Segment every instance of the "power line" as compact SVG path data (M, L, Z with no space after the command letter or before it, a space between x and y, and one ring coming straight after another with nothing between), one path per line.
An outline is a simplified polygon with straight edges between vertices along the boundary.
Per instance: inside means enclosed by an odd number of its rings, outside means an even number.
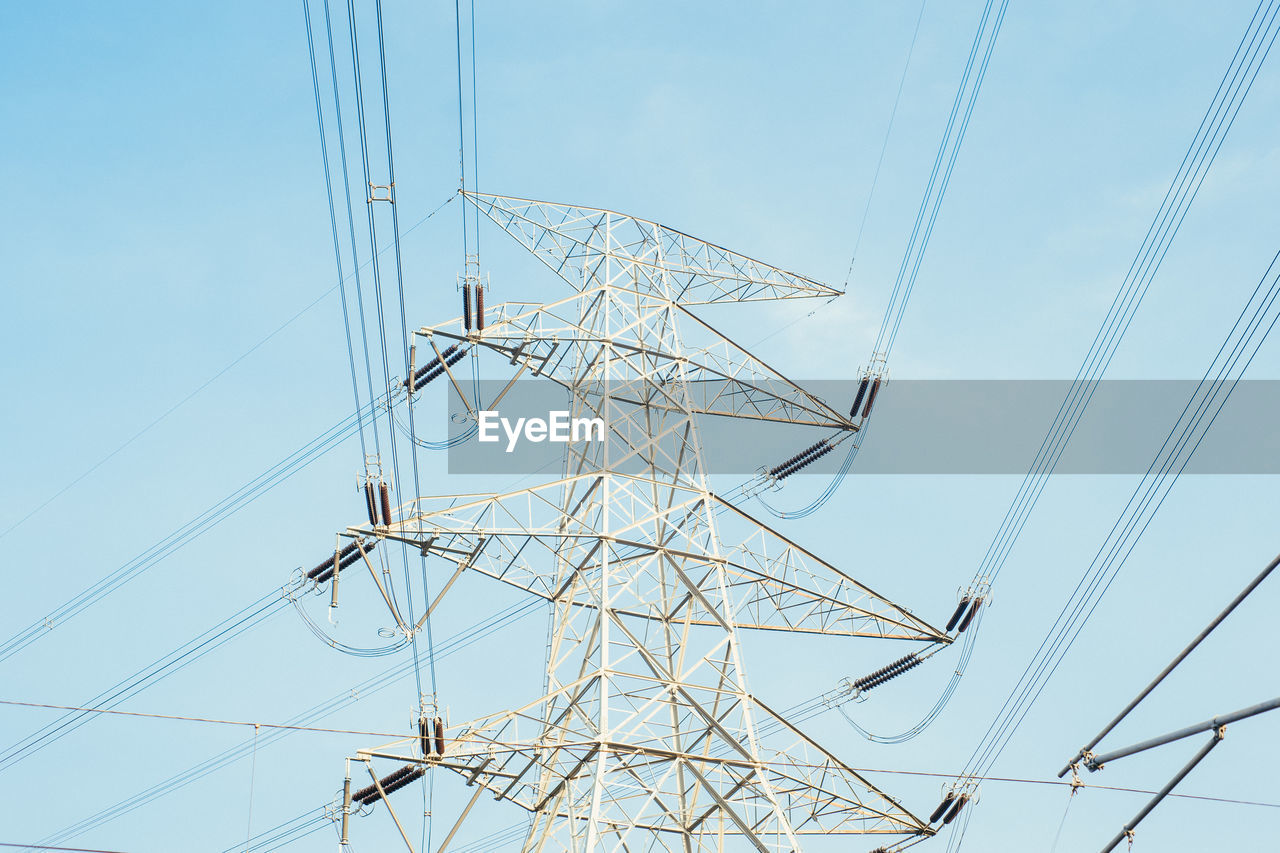
M1073 783L1054 779L1035 779L1029 778L986 775L973 776L974 781L1033 785L1071 788ZM1171 796L1191 800L1227 804L1280 809L1280 803L1192 794L1172 794ZM876 773L944 779L954 779L954 774L935 771L923 771L877 768L862 768L858 772ZM1113 786L1082 783L1079 787L1083 789L1148 795L1158 793L1153 790L1123 786Z
M79 706L0 699L0 705L51 710L58 710L135 718L232 726L330 734L357 735L373 737L399 738L404 736L403 731L398 733L363 730L341 729L244 720L234 720L197 716L120 710L106 707Z
M241 633L262 622L284 605L278 592L272 592L258 599L231 616L89 700L86 704L95 706L107 703L107 707L114 707L187 666ZM87 716L82 713L69 713L6 748L0 755L0 770L6 769L29 757L87 722Z
M1051 423L1031 465L971 580L969 592L975 596L984 595L998 577L1060 458L1090 402L1098 380L1102 378L1130 324L1238 114L1261 65L1263 39L1259 40L1258 15L1256 11L1228 66L1152 222L1055 417ZM941 706L964 670L981 624L980 619L967 638L962 661L935 708ZM850 719L850 723L866 736L870 735Z
M873 360L887 361L908 303L961 147L1005 16L1009 0L1002 0L993 20L991 13L994 0L987 0L946 125L906 249L899 268L888 306L873 348ZM982 57L977 73L973 75L974 63L980 53ZM957 130L956 120L963 103L963 113Z
M455 29L457 77L459 160L459 192L465 192L467 187L466 178L465 137L463 98L463 81L460 0L455 0ZM469 244L466 209L464 205L462 212L462 229L464 261L469 248Z
M463 845L453 848L454 853L481 853L515 841L527 831L527 825L523 822L509 825ZM306 831L315 831L314 825L330 819L323 807L316 807L261 833L258 838L267 836L286 837ZM1280 803L1171 792L1170 797L1196 802L1264 808L1280 809ZM1072 788L1072 783L1053 780L1000 776L981 776L978 781L1005 784L1044 786L1058 788ZM949 779L951 775L943 772L876 768L857 768L858 773L872 773L924 778ZM1087 784L1078 787L1082 789L1141 795L1155 795L1157 791L1131 787ZM228 853L238 848L232 847L223 853Z
M114 851L98 849L84 848L60 847L37 844L25 844L9 842L0 842L0 847L9 847L27 849L55 851L69 851L69 853L122 853L122 851Z
M476 43L475 10L475 0L469 0L471 49L471 82L472 104L472 188L478 190L478 95ZM474 212L475 231L474 240L477 262L480 256L480 213L477 208Z
M58 831L43 839L43 843L56 843L69 840L179 789L246 756L252 745L252 740L247 740ZM340 692L285 721L288 725L304 727L308 723L323 719L372 695L410 675L412 661L403 661ZM443 659L492 634L501 627L512 624L538 611L542 602L536 600L528 600L499 611L442 641L432 652L433 659ZM265 747L292 733L295 729L268 729L261 739L261 746Z
M1272 260L1164 442L1101 546L965 767L964 779L993 765L1087 623L1217 417L1245 371L1280 318L1280 311L1269 317L1280 293L1280 271L1273 276L1279 253Z
M136 432L122 443L90 466L0 533L1 539L38 514L60 497L84 480L159 424L271 340L278 334L335 291L336 286L325 291L242 353Z
M1220 150L1260 68L1256 38L1262 29L1254 30L1261 2L1229 63L1134 258L1059 409L1049 427L1033 461L974 575L973 583L998 576L1060 458L1090 402L1098 380L1102 379L1148 290Z
M70 490L175 412L274 338L280 333L338 289L339 285L334 285L317 296L310 302L199 385L177 402L47 498L24 516L11 524L0 533L1 539L38 514L56 500ZM404 231L406 235L421 226L457 196L451 194L438 206ZM378 251L380 255L391 248L389 243ZM368 260L361 266L368 266Z
M278 825L262 831L249 839L248 843L236 843L225 849L222 853L248 853L255 850L263 852L278 849L324 828L325 822L331 820L324 806L311 809Z
M330 450L351 434L364 413L357 413L348 417L258 476L151 547L60 606L0 643L0 661L5 660L56 627L206 532ZM41 507L46 506L65 493L258 349L337 289L336 284L322 294L140 431L44 502ZM429 220L454 199L450 196L406 231L415 229ZM13 530L32 516L34 512L9 527ZM380 252L389 250L388 244Z
M0 644L0 661L4 661L21 651L58 626L100 600L247 506L293 475L336 447L354 432L358 421L357 414L345 418L173 532L135 557Z
M888 145L918 37L923 16L928 0L922 0L903 67L890 115L883 138L867 199L864 207L843 289L847 290L868 219Z
M342 311L344 331L355 408L358 413L361 409L357 370L355 362L341 253L341 249L332 184L327 139L325 132L310 11L309 0L303 0L304 16L316 113L321 146L326 192ZM358 426L359 430L362 462L368 457L364 434L363 419Z
M962 75L917 215L874 346L863 388L873 375L880 377L886 369L888 357L899 328L961 147L1004 20L1008 0L1002 0L993 20L991 14L994 0L987 0ZM875 742L902 743L920 734L940 715L957 689L973 651L977 630L963 642L960 662L938 699L919 721L904 731L888 736L875 735L860 726L841 708L841 713L850 725L864 737ZM825 505L840 487L855 461L871 424L865 419L871 405L869 400L858 435L854 437L838 470L823 492L802 508L795 510L779 510L758 494L757 499L771 514L780 519L798 519L808 517ZM922 2L878 162L845 283L846 289L851 275L895 116L925 7ZM947 164L940 184L936 183L945 157ZM971 77L979 53L982 57L977 74ZM849 416L856 417L861 391ZM963 117L958 127L955 122L963 104ZM928 224L921 233L927 212ZM877 389L881 379L875 378Z
M1008 0L1003 0L994 19L990 17L994 0L987 0L978 28L974 36L962 75L917 215L873 349L864 383L875 374L877 389L887 365L888 355L900 325L955 164L1001 28ZM797 519L807 517L825 505L838 489L854 462L869 425L865 418L871 407L868 402L859 435L854 439L836 475L821 494L802 509L785 511L777 509L759 496L760 503L774 516L783 519ZM900 97L924 10L922 3L898 91ZM871 201L869 196L845 284L847 288ZM882 162L897 106L896 99L880 155ZM977 76L972 75L975 59L981 53L982 59ZM941 184L937 183L944 157L947 163ZM964 104L963 120L957 127L956 118ZM920 231L928 211L928 223L923 233ZM878 163L872 193L880 170Z
M350 182L350 176L336 60L333 38L332 19L329 0L323 0L332 89L341 164L349 241L353 263L357 262L359 257ZM368 397L372 400L375 395L372 378L372 369L362 283L358 272L366 265L357 265L355 274L356 296L356 305L359 321ZM372 413L375 450L378 446L376 410ZM374 252L366 263L373 266L381 253ZM357 60L353 46L353 65ZM361 108L361 128L363 128L363 117ZM366 455L365 465L369 461Z
M378 53L380 64L387 160L393 232L394 255L405 377L409 376L414 367L410 364L409 337L405 299L393 150L393 138L390 114L385 44L381 0L376 0ZM414 494L421 494L419 464L415 420L411 396L406 396L405 406L408 414L410 449ZM417 697L420 703L423 694L416 631L411 639ZM412 612L413 598L407 551L401 549L404 566L407 606ZM419 553L424 598L430 598L429 580L426 569L425 554ZM394 436L394 418L390 418L389 430L392 440L393 465L396 471L398 489L399 477ZM435 667L432 663L429 674L432 694L437 691ZM431 650L431 626L428 618L425 625L429 655Z
M406 737L404 732L385 732L370 730L296 725L246 720L236 720L187 715L146 712L0 699L0 705L50 710L75 711L159 721L169 721L326 734L398 739ZM967 777L975 781L1026 784L1057 787L1073 787L1073 782L1059 780L987 775L976 775ZM899 775L930 778L951 779L954 775L946 772L874 767L856 767L855 771L862 774ZM1190 794L1172 794L1184 799L1268 808L1280 808L1280 803ZM1153 794L1157 791L1133 787L1084 784L1087 789L1140 794Z

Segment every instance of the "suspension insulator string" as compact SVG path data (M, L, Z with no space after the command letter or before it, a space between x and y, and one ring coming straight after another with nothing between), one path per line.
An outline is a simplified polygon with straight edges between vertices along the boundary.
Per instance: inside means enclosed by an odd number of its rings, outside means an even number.
M853 685L859 692L865 692L891 680L919 665L923 660L918 653L912 653L875 672L854 681Z
M859 410L862 404L870 383L870 375L864 375L860 383L849 414L850 419L857 418Z
M458 345L454 344L444 350L441 354L444 360L437 359L417 371L414 377L411 393L426 386L443 374L446 368L454 365L466 355L468 348L459 349ZM408 387L410 382L403 383Z
M952 804L956 797L955 791L949 791L940 803L930 815L927 823L931 824L938 821Z
M434 720L435 752L438 756L443 756L445 751L445 744L444 723L442 718L437 716Z
M384 481L380 483L380 500L382 512L382 524L389 526L392 521L392 515L388 484Z
M960 812L969 799L969 794L962 794L942 819L943 825L950 824Z
M423 715L418 719L419 747L422 755L426 757L434 753L433 752L431 721L429 717Z
M369 784L352 795L353 801L363 804L379 798L378 788L377 784ZM392 784L407 774L411 766L407 766L394 771L378 781L385 791L387 785Z
M307 578L313 580L318 576L327 570L331 570L345 558L356 552L358 546L357 541L354 541L340 550L335 548L334 556L320 564L306 574Z
M822 446L826 443L825 440L821 440L803 451L795 455L784 462L769 470L769 476L775 476L781 471L787 467L797 463L820 450Z
M404 383L411 393L420 387L425 384L424 379L433 371L439 368L443 362L442 359L446 359L454 353L458 349L458 344L453 344L440 353L440 357L438 357L412 373L412 384L408 379Z
M878 375L872 383L861 416L864 420L869 417L882 383L882 378Z
M370 525L376 527L378 524L378 517L377 504L374 487L372 480L368 479L365 483L366 507L368 514Z
M965 616L958 626L958 632L963 633L970 625L983 602L983 597L976 597L971 603Z
M829 453L834 449L834 445L824 439L802 455L795 461L784 464L772 474L776 480L781 480L796 473Z
M457 351L451 355L441 364L437 364L425 377L420 384L425 385L430 383L440 376L444 374L446 368L453 366L467 354L468 349L464 348Z
M959 601L944 630L946 633L950 633L960 621L970 603L971 599L970 595L964 595Z
M322 584L327 581L337 573L349 567L362 557L359 548L349 554L334 565L328 565L325 570L312 579L318 584ZM376 549L377 541L371 541L357 540L365 555Z
M423 776L426 772L422 767L410 764L396 770L379 780L377 784L368 785L352 795L352 800L362 805L368 805L382 798L384 793L388 795L410 784Z

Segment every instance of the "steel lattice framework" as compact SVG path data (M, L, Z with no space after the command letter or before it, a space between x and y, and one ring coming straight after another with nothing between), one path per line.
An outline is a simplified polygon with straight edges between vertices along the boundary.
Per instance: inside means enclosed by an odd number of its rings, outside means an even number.
M345 536L400 541L456 565L451 581L468 568L546 599L553 611L544 696L523 707L449 728L440 752L416 737L359 752L358 757L453 769L480 793L518 804L533 814L525 851L649 850L652 842L665 849L799 851L804 835L878 834L886 844L933 832L926 824L749 693L740 656L741 629L946 643L948 636L710 491L697 426L705 416L760 419L852 431L856 425L688 312L689 305L835 296L834 289L648 221L602 210L467 192L467 199L573 287L574 295L548 305L510 303L493 307L484 330L460 333L457 320L418 331L435 351L460 340L506 357L517 375L542 376L568 390L572 416L603 419L606 439L568 444L560 478L512 493L416 499L397 508L388 524L350 526Z

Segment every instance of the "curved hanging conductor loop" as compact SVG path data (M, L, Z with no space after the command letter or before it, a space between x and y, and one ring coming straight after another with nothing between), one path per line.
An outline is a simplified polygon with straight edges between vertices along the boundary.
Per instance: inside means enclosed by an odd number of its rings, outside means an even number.
M966 633L960 645L960 658L956 667L935 703L917 723L900 733L893 735L878 735L862 727L837 703L835 707L855 731L871 742L885 744L898 744L907 742L925 731L946 707L954 694L966 670L974 649L978 632L975 627L973 631ZM984 611L979 611L976 620L980 622ZM856 697L852 701L862 701Z
M317 589L327 582L333 582L331 589L330 621L333 622L332 609L338 606L336 582L339 574L361 561L366 564L388 608L401 628L411 640L413 632L405 629L393 576L390 570L387 548L378 549L378 544L382 542L381 533L392 520L392 511L387 483L380 481L377 489L373 488L371 479L365 483L371 529L377 534L377 538L367 539L357 535L344 547L335 551L332 557L326 559L305 575L306 580L312 582ZM378 574L368 556L376 550L382 578L378 580Z
M755 494L758 500L770 514L779 519L802 519L812 514L823 507L837 491L851 468L861 445L861 440L857 438L850 448L832 480L820 495L809 504L797 510L780 510L769 503L759 494ZM850 434L831 440L833 448L839 444ZM865 433L865 427L859 433Z
M418 447L434 451L446 451L465 443L475 436L478 432L478 427L473 418L468 418L473 424L463 432L442 441L435 441L422 438L411 432L405 424L397 417L393 415L392 420L398 431L407 438L411 439Z
M471 406L479 407L479 377L475 348L464 342L459 342L448 346L425 365L415 369L412 376L396 382L393 392L406 394L408 404L412 405L414 395L424 387L442 376L453 376L447 371L467 355L471 354ZM477 433L478 426L472 426L462 434L440 441L436 441L420 438L397 418L393 407L388 413L396 429L414 442L416 446L435 451L446 451L467 441Z
M314 635L328 646L345 654L357 657L380 657L396 653L408 646L412 638L411 634L403 635L395 642L379 648L365 648L353 646L336 640L332 637L320 626L313 621L299 602L293 597L289 597L291 602L305 625Z

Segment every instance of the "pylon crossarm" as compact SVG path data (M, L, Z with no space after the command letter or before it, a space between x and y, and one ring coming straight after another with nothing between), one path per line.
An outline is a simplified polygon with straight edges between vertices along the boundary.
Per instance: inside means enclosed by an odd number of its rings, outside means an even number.
M897 800L882 791L856 770L843 762L758 698L753 696L751 702L773 721L772 726L789 732L792 737L791 744L782 750L782 754L792 756L798 753L799 757L792 759L796 767L808 767L811 772L799 775L796 781L805 780L807 784L814 781L815 776L826 775L853 780L860 786L887 804L878 810L886 818L896 816L910 824L919 832L931 832L927 823L906 810Z
M529 307L526 302L505 307L483 332L460 332L453 321L417 331L422 336L469 343L502 356L512 365L549 379L570 391L580 383L582 363L592 364L592 356L607 345L613 358L608 394L609 400L669 410L854 431L858 426L679 305L660 297L638 296L626 310L636 312L621 329L611 329L608 337L566 316L600 294L589 291L547 306ZM685 342L679 353L655 344L649 326L658 315L668 322L679 322ZM669 391L663 375L683 369L681 386L697 393L679 399Z
M644 769L661 768L667 774L679 767L690 772L704 791L721 795L713 806L698 808L683 827L657 822L637 825L645 829L700 833L709 816L729 805L731 813L743 808L742 791L758 787L766 777L797 835L930 833L929 829L850 769L832 759L808 764L779 752L771 759L757 761L740 755L720 756L690 753L611 740L576 740L553 743L488 740L475 731L451 740L445 757L421 757L411 749L412 738L357 752L358 756L450 770L531 812L544 812L568 781L585 776L588 763L603 749L613 758L613 773L625 774L638 781L654 777ZM539 789L541 771L552 770L556 783L547 791ZM867 790L860 794L847 783L854 779Z
M734 610L732 621L737 628L857 637L891 638L946 643L950 638L839 574L837 570L809 555L795 551L772 558L773 575L761 568L762 555L736 550L732 559L713 559L700 554L638 541L581 533L531 534L482 529L469 537L437 537L427 544L415 537L386 536L417 545L427 552L549 600L568 599L574 606L595 607L593 601L572 596L574 588L592 577L581 572L596 569L593 559L600 548L607 548L615 565L635 565L634 587L640 592L650 585L654 594L641 596L654 602L650 609L616 608L622 614L660 621L684 621L697 626L727 626L726 618L700 592L700 583L713 583L708 570L719 564L724 568ZM668 610L657 607L658 560L663 560L688 589ZM576 554L580 555L570 576L558 584L551 574L534 568L539 554ZM483 543L483 550L467 546L472 542ZM788 577L778 577L779 568L786 568Z
M734 618L740 626L764 627L812 633L909 639L943 643L952 642L946 633L907 611L730 502L712 495L710 499L717 512L720 544L731 554L730 570L737 570L753 594L738 607ZM781 605L773 596L784 593ZM809 607L792 608L807 602Z
M950 637L732 504L706 492L640 477L611 473L613 501L625 504L628 521L605 534L597 505L584 500L600 481L600 474L585 474L504 495L486 496L455 505L443 498L439 509L427 509L431 501L418 501L419 513L386 526L348 528L348 536L378 536L407 544L549 600L569 598L582 607L592 603L573 594L574 586L594 577L602 548L616 565L630 565L636 601L650 608L621 608L631 614L658 620L687 620L694 625L723 625L732 620L737 627L830 635L890 638L949 643ZM730 597L729 612L719 613L691 589L671 602L664 597L664 574L673 570L683 583L716 585L715 567L723 568ZM716 515L719 545L725 556L712 556L705 534ZM565 493L577 482L585 492L568 513L562 506ZM663 489L662 505L653 505L653 489Z
M745 698L771 721L764 724L790 732L794 739L785 750L768 750L760 761L734 745L737 737L718 720L729 715L744 697L736 697L716 715L709 714L689 691L678 687L684 709L701 717L722 755L590 736L589 730L547 724L544 715L557 697L570 697L557 716L562 720L572 717L570 710L595 686L595 679L587 679L520 709L463 726L450 740L441 766L467 776L475 775L527 809L534 798L549 802L548 791L538 788L540 772L547 771L552 779L562 779L567 761L582 771L588 752L603 747L615 761L617 770L677 762L692 763L703 777L726 780L724 790L749 788L743 774L758 773L787 803L788 817L797 834L905 833L928 832L928 827L858 773L832 755L754 696ZM646 660L661 681L678 684L654 657ZM517 730L522 722L533 726L538 734L531 740L520 740ZM412 755L402 755L385 747L376 752L384 757L412 761Z
M905 820L899 811L875 807L817 780L831 771L826 767L681 754L668 750L639 748L625 743L584 741L554 745L485 743L483 752L459 758L421 759L386 748L361 751L361 755L408 763L417 761L454 772L489 791L532 812L574 817L572 809L548 808L570 781L585 776L588 764L603 749L612 757L611 773L628 776L641 790L632 800L656 803L667 817L683 817L664 803L656 788L643 789L646 780L665 781L679 768L693 775L704 792L722 792L712 807L699 806L683 825L666 820L618 820L614 824L651 831L682 832L696 835L725 832L725 828L703 827L718 811L730 816L743 811L759 811L763 805L758 792L744 798L743 790L757 788L766 775L781 800L796 835L911 834L930 832ZM538 779L547 771L556 781L551 789L543 792ZM690 794L688 801L695 804L704 799ZM741 835L742 823L727 833ZM654 768L662 770L662 776L654 777Z
M635 291L643 293L660 288L686 304L839 296L841 292L820 282L783 270L659 224L607 210L469 192L463 196L574 288L598 277L606 263L617 267L620 280L630 280Z
M685 345L695 350L697 357L689 361L690 371L685 380L690 383L702 383L712 379L711 387L717 387L714 378L737 380L737 385L750 386L761 395L802 401L813 416L828 419L823 425L842 430L857 431L858 426L824 401L806 391L772 367L678 303L673 305L682 318L681 333ZM736 386L722 381L717 388L730 392L736 390ZM803 421L789 420L793 424Z

